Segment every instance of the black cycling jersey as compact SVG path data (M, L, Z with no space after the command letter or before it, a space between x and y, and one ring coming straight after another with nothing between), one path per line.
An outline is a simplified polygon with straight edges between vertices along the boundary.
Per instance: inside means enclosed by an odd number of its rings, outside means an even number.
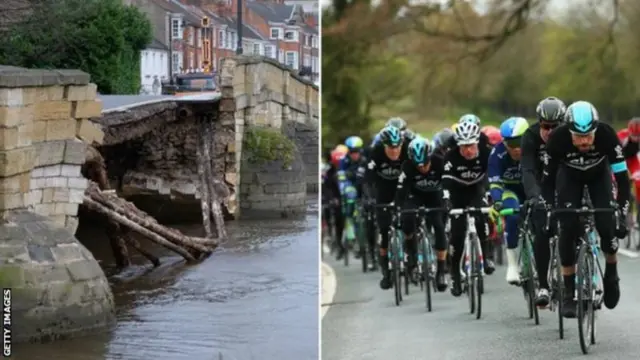
M436 157L431 157L430 168L428 172L424 174L420 172L411 160L405 161L402 166L402 172L398 180L395 201L396 204L401 207L409 194L419 198L425 196L427 196L434 192L442 191L441 180L444 169L443 159Z
M531 199L537 197L541 194L540 184L544 165L544 160L547 153L546 148L546 144L540 136L540 123L535 123L526 130L522 138L521 147L522 156L521 161L522 181L527 198Z
M391 202L394 197L398 179L400 177L402 164L408 159L408 145L405 141L402 146L400 157L394 161L389 159L385 153L384 145L380 143L374 146L367 161L365 172L365 182L374 186L377 192L376 197L379 201Z
M622 207L628 206L630 196L629 179L626 169L625 157L638 145L629 145L625 151L622 146L615 131L610 125L600 122L595 132L595 138L593 146L589 151L582 153L572 143L569 124L563 124L552 132L546 146L547 155L544 159L545 165L542 181L542 194L546 202L552 204L555 198L556 186L556 175L560 166L565 168L564 174L568 175L572 181L578 185L587 184L591 181L602 179L601 173L614 173L618 191L617 203Z
M447 152L444 158L444 172L442 178L443 187L451 192L458 191L462 188L466 188L480 184L483 188L486 181L486 176L488 165L488 158L492 148L484 146L479 146L479 153L477 157L469 161L463 157L457 145Z
M481 132L480 134L479 141L479 147L482 148L487 148L491 151L492 146L487 135ZM449 149L452 149L457 146L457 143L455 139L455 136L452 136L447 144L446 144Z

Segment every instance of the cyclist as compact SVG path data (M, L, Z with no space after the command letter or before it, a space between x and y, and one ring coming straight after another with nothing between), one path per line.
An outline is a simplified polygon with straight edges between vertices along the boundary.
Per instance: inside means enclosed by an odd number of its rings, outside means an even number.
M331 158L330 167L327 173L327 186L332 195L334 207L333 212L336 238L334 244L338 250L337 259L339 260L343 258L344 254L344 248L342 242L343 231L344 231L345 220L342 210L341 212L342 201L338 173L341 160L346 156L348 149L343 145L338 145L331 153Z
M502 141L502 137L499 129L494 126L490 125L488 125L481 128L481 132L486 135L489 141L489 143L492 147L495 146Z
M494 147L489 157L488 166L488 174L490 186L490 193L493 203L492 220L499 216L499 211L504 208L516 209L525 198L524 188L521 181L521 170L520 166L521 152L521 138L529 126L527 119L520 117L510 117L500 125L500 136L504 139ZM507 268L506 279L508 283L516 285L520 283L520 274L518 264L518 228L519 216L515 215L505 216L505 234L507 249Z
M451 149L444 157L444 173L442 177L443 189L443 198L455 208L476 207L484 207L485 183L489 153L489 147L479 145L481 132L478 124L472 121L465 121L459 123L455 131L456 146ZM463 216L454 216L451 220L451 235L450 244L454 250L451 256L451 272L453 283L450 292L456 297L461 295L462 291L461 283L460 264L467 228L467 219ZM487 226L486 217L478 215L476 216L478 235L485 248L487 244ZM495 270L492 264L485 260L485 271L489 274Z
M380 142L372 149L370 157L366 166L365 178L365 182L370 185L364 188L365 189L374 191L373 197L377 204L389 204L393 202L397 186L398 179L401 173L401 168L402 164L407 158L407 143L403 142L402 132L394 126L386 126L380 133ZM391 282L387 252L389 243L389 235L387 230L391 225L391 212L384 209L379 209L376 216L378 228L381 236L380 253L380 262L383 277L380 282L380 287L385 290L391 288L392 284ZM364 168L361 173L365 171Z
M478 126L479 132L480 128L481 121L479 117L473 114L464 114L458 121L458 123L452 126L452 130L455 132L460 124L467 122L470 122ZM489 139L484 133L480 132L479 141L479 146L483 148L487 148L491 151L491 147ZM452 137L447 144L449 148L454 148L457 144L455 138L456 137Z
M357 178L358 169L360 168L364 159L362 153L364 142L359 136L350 136L345 141L345 145L348 149L347 155L342 158L339 163L338 173L337 173L341 197L343 200L343 211L346 219L353 218L356 210L355 203L362 195L361 183ZM346 235L350 237L349 240L354 240L355 234L349 231ZM356 252L356 258L360 256L360 252Z
M453 141L454 133L450 128L446 128L435 134L433 138L433 142L434 150L433 149L434 156L439 156L437 157L443 158L447 151L450 149L448 145Z
M599 121L598 113L593 105L585 101L578 101L568 106L565 116L567 123L560 126L550 134L546 147L545 167L542 184L542 194L546 204L553 204L557 193L557 206L565 208L576 208L582 205L584 187L587 186L590 199L594 207L601 208L610 207L613 199L611 173L615 176L617 187L617 204L623 220L628 212L630 191L624 151L613 128L609 125ZM600 246L605 255L606 263L603 279L605 306L610 309L615 308L620 298L620 293L617 263L618 238L623 238L627 235L626 222L620 221L616 229L614 218L610 214L600 213L595 215L595 225L600 237ZM574 298L575 284L576 242L582 228L577 215L563 215L557 217L561 227L559 247L564 283L563 316L569 318L576 316L576 302Z
M441 179L443 171L443 159L432 155L433 149L428 140L422 137L418 137L409 143L408 150L408 159L402 164L402 172L398 180L397 190L394 203L401 208L415 209L419 207L432 208L444 207L442 195ZM427 220L433 229L435 240L434 247L437 253L437 263L436 282L438 291L446 291L447 285L445 276L446 248L447 242L445 234L445 227L442 216L435 212L427 215ZM409 274L416 264L418 240L412 238L416 229L416 217L412 214L406 214L402 219L403 230L408 247L409 261Z
M626 161L629 172L633 181L636 198L636 202L638 203L640 196L640 160L637 153L634 155L632 149L629 149L625 155L627 157ZM635 117L629 120L627 128L618 132L618 135L623 146L628 146L629 143L637 143L640 139L640 118Z
M540 185L544 165L543 161L546 156L546 143L552 130L563 123L566 110L564 102L554 97L547 97L539 102L536 109L537 121L528 128L522 138L522 157L521 161L522 181L528 201L533 204L537 203L541 194ZM532 215L531 222L534 235L534 254L539 283L539 288L536 298L536 306L547 306L550 300L548 278L548 271L550 256L549 238L545 232L546 220L546 213L536 210Z

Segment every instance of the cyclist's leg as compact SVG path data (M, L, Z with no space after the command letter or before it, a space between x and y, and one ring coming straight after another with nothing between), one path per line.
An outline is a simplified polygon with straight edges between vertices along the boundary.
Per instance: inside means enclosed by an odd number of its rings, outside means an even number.
M520 217L520 214L512 214L504 217L505 223L505 240L507 248L507 265L506 279L509 284L519 284L520 280L520 272L518 262L519 258L518 249L518 225ZM502 201L504 209L518 209L520 202L517 196L513 191L505 190L502 196Z
M335 237L334 241L338 249L338 254L337 259L340 260L344 255L344 249L342 240L345 224L345 218L343 212L343 199L338 198L338 206L333 208L334 221L335 231Z
M550 300L549 294L548 273L548 269L551 255L550 252L549 237L545 230L546 224L546 212L534 209L531 220L531 226L534 236L534 255L536 262L536 269L538 276L539 284L540 288L536 298L536 305L541 306L547 306ZM549 230L553 230L552 226Z
M391 225L392 217L391 209L387 209L379 208L376 215L378 228L381 236L380 253L380 264L383 277L380 282L380 287L385 290L391 288L391 281L389 269L388 247L389 245L389 229ZM390 202L383 198L378 198L376 202L379 204L386 204Z
M489 218L488 214L477 214L473 217L475 218L476 228L481 245L484 259L484 270L487 275L492 274L495 270L495 264L485 255L490 253L491 248L488 237L489 231ZM485 196L484 188L478 186L478 188L473 192L470 204L470 206L478 208L488 206L488 202Z
M435 240L435 244L433 244L436 252L437 261L436 284L439 291L445 291L447 287L447 283L445 273L446 273L447 241L445 231L445 224L444 224L441 212L435 212L427 214L427 221L432 227ZM426 197L425 197L423 205L428 208L440 208L444 206L441 192L435 192Z
M560 225L560 233L558 241L558 247L564 283L563 316L569 318L574 318L576 315L576 302L574 298L575 285L576 244L582 228L578 216L575 214L564 213L566 214L558 214L557 218ZM581 207L583 195L583 183L578 181L578 174L571 174L569 170L564 167L560 167L556 177L556 183L557 203L559 208L577 208Z
M609 213L597 213L595 216L595 226L600 237L600 245L606 259L605 271L603 280L604 290L604 303L607 308L612 309L616 307L620 297L619 279L617 269L617 260L618 240L615 236L615 219L613 215ZM588 184L588 190L592 203L595 208L605 208L610 207L613 200L611 189L612 183L610 179L610 175L606 171L606 176L596 179ZM622 222L627 219L621 219Z
M408 257L408 269L410 274L417 262L417 242L414 236L416 229L416 214L408 213L402 215L401 219L402 225L402 230L404 234L405 244L404 244ZM407 210L412 210L417 208L416 201L418 200L411 195L405 202L404 207Z
M461 282L460 265L462 254L464 250L464 245L467 229L467 221L465 216L459 215L451 217L451 232L450 239L451 255L451 262L450 271L452 282L451 293L455 296L460 296L462 292ZM469 206L469 200L464 196L469 194L460 193L453 195L455 194L451 193L451 203L454 208L464 208Z

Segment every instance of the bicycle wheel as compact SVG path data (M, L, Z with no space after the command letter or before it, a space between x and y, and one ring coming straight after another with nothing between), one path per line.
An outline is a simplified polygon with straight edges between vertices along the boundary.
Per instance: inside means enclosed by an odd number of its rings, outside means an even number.
M431 255L429 250L430 246L426 236L424 234L421 241L422 259L423 257L422 266L422 277L423 277L426 296L426 307L428 312L432 312L432 292L431 294L433 280L431 272Z
M594 270L593 258L588 250L590 246L584 243L580 247L577 260L577 265L576 278L577 282L576 286L578 295L577 298L577 314L580 345L581 349L584 354L588 354L589 347L592 343L591 338L592 328L595 327L595 316L593 302L593 278Z
M562 314L563 310L564 286L562 273L561 270L561 264L560 259L559 252L557 248L557 238L556 243L554 250L555 264L555 271L557 282L556 281L557 290L556 288L557 294L556 298L557 304L557 309L559 332L559 338L564 340L564 335L563 318Z
M393 276L393 283L395 299L396 306L399 306L402 299L401 287L400 264L400 253L398 243L398 238L394 229L391 233L392 258Z
M533 310L534 323L539 326L540 322L539 315L539 310L535 302L536 296L536 291L539 287L539 282L536 271L536 263L534 254L533 250L533 246L531 241L532 237L529 237L528 244L530 264L530 281L532 285L530 285L531 295L530 297L531 301L531 306Z
M476 295L475 288L475 282L473 278L473 270L475 267L475 245L472 240L469 249L469 253L464 255L465 263L465 285L469 301L469 306L471 314L475 313L475 299ZM467 266L467 256L469 259L469 266ZM456 271L453 268L452 271Z
M533 250L531 244L530 235L526 231L523 236L523 247L525 250L523 253L523 260L525 267L524 271L525 273L527 298L529 314L529 319L534 319L537 326L539 323L539 316L537 307L535 303L535 297L536 285L534 259Z
M473 252L472 252L474 260L473 263L474 265L472 269L472 284L475 288L476 298L476 319L480 319L482 312L482 298L484 287L482 265L480 258L479 250L477 249L477 245L473 245Z

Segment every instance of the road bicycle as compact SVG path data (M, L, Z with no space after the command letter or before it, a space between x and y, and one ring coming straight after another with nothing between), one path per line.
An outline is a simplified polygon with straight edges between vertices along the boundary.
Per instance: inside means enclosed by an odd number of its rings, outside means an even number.
M600 250L593 220L592 215L599 213L615 213L616 228L619 220L615 208L595 208L583 207L578 209L572 208L556 209L549 211L547 216L548 220L559 214L565 214L586 215L586 219L581 219L583 228L577 246L578 250L576 276L577 312L578 330L581 350L584 354L588 353L590 345L596 344L596 332L595 311L601 308L604 293L603 282L603 273L599 258Z
M426 216L430 213L438 212L439 213L445 213L449 210L446 208L432 208L418 207L420 208L400 211L403 214L414 214L419 221L417 231L414 237L420 241L418 249L416 270L420 272L419 277L421 289L425 289L426 301L426 307L428 312L432 312L432 293L437 291L436 277L437 261L433 246L434 242L434 236L432 232L427 229Z
M524 208L524 213L521 219L518 229L518 242L521 248L519 259L521 286L526 300L527 300L527 306L530 319L534 319L536 325L539 325L539 317L538 308L535 303L536 297L536 292L539 286L538 277L536 270L535 260L533 248L534 237L531 230L530 219L533 212L533 206L521 205L520 207L504 209L500 211L500 216L509 216L521 213Z
M483 276L484 278L484 259L481 244L477 232L474 215L481 214L487 214L491 211L491 207L484 207L478 208L471 207L462 209L453 209L449 211L449 215L454 216L465 216L467 220L467 233L465 239L463 254L464 262L461 262L461 270L452 269L451 271L460 271L463 276L463 288L467 295L469 300L470 314L476 313L476 319L480 319L482 311L482 296L484 289Z
M396 207L392 204L376 204L375 207L383 210L381 211L392 211L392 220L388 230L389 240L389 248L387 252L389 261L389 270L392 275L392 282L394 290L395 303L398 307L403 300L402 295L402 279L405 269L405 257L404 250L402 245L403 241L403 235L401 230L399 230L400 224L400 219L397 215L399 211L395 211Z

